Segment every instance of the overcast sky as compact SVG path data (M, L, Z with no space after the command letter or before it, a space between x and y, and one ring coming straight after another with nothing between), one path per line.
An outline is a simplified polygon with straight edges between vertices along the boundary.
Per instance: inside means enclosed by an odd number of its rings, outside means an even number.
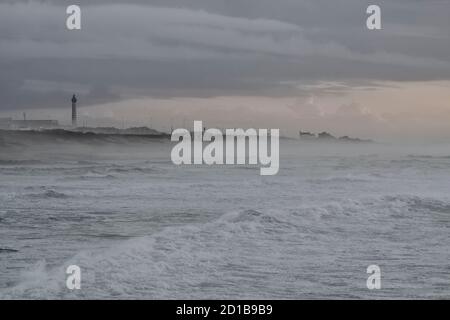
M256 120L283 127L291 131L301 127L310 130L329 130L341 135L351 125L350 133L366 136L398 135L400 130L406 134L450 137L450 0L400 0L378 1L351 0L222 0L77 1L82 10L82 31L68 31L65 26L66 8L72 1L15 1L0 2L0 115L15 115L27 110L42 117L43 112L62 119L69 114L68 101L72 93L78 94L85 118L127 119L131 122L154 117L155 121L176 122L183 118L203 120L229 126L235 120L243 125L257 124ZM369 4L379 4L382 10L382 31L369 31L366 27L366 9Z

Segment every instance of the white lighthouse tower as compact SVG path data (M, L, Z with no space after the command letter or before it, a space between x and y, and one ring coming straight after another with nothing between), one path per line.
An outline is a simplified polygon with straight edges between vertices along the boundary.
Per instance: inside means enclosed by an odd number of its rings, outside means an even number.
M74 94L71 100L72 102L72 126L75 127L77 126L77 111L76 107L77 99L75 95L76 94Z

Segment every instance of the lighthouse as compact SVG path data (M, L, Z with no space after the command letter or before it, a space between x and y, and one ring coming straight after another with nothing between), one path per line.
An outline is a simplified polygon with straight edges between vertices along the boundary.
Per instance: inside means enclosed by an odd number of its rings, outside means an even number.
M71 101L72 101L72 126L75 127L77 126L77 112L76 107L77 99L75 95L76 94L74 94Z

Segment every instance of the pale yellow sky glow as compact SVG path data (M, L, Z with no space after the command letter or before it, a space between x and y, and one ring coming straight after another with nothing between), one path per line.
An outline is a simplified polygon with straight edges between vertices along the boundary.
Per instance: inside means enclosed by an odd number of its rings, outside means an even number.
M312 95L308 97L243 97L235 96L206 98L140 99L132 99L119 102L86 107L80 106L79 111L81 124L106 126L110 125L123 126L151 126L160 130L169 131L171 127L191 127L193 120L203 120L208 127L226 128L231 127L257 127L280 128L283 135L296 136L299 130L317 132L328 131L338 136L348 135L385 141L402 140L444 140L450 137L450 81L439 82L386 82L371 90L351 89L338 95ZM70 122L70 106L65 109L32 110L28 111L28 118L46 118L50 115L65 124ZM9 112L2 115L21 118L21 113Z

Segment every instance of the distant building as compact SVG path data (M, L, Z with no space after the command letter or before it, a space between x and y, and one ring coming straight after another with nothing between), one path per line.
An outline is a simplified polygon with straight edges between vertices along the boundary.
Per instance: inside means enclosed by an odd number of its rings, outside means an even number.
M299 134L300 138L303 139L312 139L316 138L316 135L310 132L306 132L300 131Z

